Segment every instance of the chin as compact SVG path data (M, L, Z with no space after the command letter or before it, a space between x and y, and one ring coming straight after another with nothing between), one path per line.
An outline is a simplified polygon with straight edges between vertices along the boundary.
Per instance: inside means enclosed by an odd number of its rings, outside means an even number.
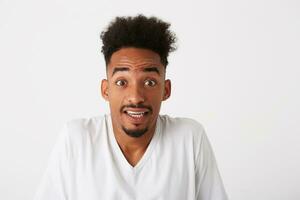
M137 138L143 136L148 130L148 128L140 129L128 129L122 126L123 131L129 136L132 137Z

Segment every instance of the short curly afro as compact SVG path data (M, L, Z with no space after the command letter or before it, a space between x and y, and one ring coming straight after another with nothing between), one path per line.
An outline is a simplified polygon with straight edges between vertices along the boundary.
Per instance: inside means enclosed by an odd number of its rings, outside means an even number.
M161 59L162 64L166 67L168 64L168 56L170 52L176 50L175 41L176 43L176 35L169 30L170 24L163 21L155 17L146 17L140 14L134 17L117 17L111 22L106 30L101 33L101 37L103 44L101 51L104 55L106 66L109 64L112 54L122 48L127 47L132 47L148 49L153 51L159 54Z

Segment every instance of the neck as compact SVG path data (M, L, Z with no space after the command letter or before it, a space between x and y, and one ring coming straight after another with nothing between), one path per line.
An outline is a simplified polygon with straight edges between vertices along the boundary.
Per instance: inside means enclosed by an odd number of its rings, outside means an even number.
M120 128L113 123L113 129L114 135L119 146L123 154L129 163L133 166L135 166L142 157L144 154L154 134L155 130L155 125L151 128L143 135L137 138L133 137L130 136L125 133L122 128Z

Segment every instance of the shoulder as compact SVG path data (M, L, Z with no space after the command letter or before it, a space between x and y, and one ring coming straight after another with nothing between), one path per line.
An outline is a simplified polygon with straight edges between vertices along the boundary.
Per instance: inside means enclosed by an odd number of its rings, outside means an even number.
M169 128L180 129L180 130L182 129L186 130L203 131L204 129L202 124L195 120L190 118L178 117L171 117L167 115L161 115L159 116L162 126Z
M162 125L163 132L166 132L166 134L172 134L173 136L176 135L179 137L190 137L194 140L198 140L197 141L201 140L202 136L205 135L205 131L203 125L196 120L190 118L178 117L171 117L167 115L160 115L161 127Z
M66 122L65 127L66 125L69 131L73 131L77 132L84 131L93 130L106 119L105 118L104 116L93 116L95 117L79 118L72 119Z
M101 133L99 130L105 122L105 116L93 116L95 117L79 118L72 119L66 122L63 129L65 133L65 135L71 144L72 143L73 145L80 144L84 144L86 140L90 140L93 141L97 134Z

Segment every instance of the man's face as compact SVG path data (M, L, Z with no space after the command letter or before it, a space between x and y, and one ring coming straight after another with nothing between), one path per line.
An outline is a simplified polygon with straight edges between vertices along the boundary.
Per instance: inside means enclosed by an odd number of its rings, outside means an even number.
M169 97L171 88L170 80L165 80L165 69L161 62L159 55L153 51L139 48L123 48L117 51L112 54L110 62L107 67L107 80L103 80L101 86L102 96L109 102L113 125L119 131L125 132L128 135L134 137L138 137L149 131L154 131L156 120L159 114L161 102Z

